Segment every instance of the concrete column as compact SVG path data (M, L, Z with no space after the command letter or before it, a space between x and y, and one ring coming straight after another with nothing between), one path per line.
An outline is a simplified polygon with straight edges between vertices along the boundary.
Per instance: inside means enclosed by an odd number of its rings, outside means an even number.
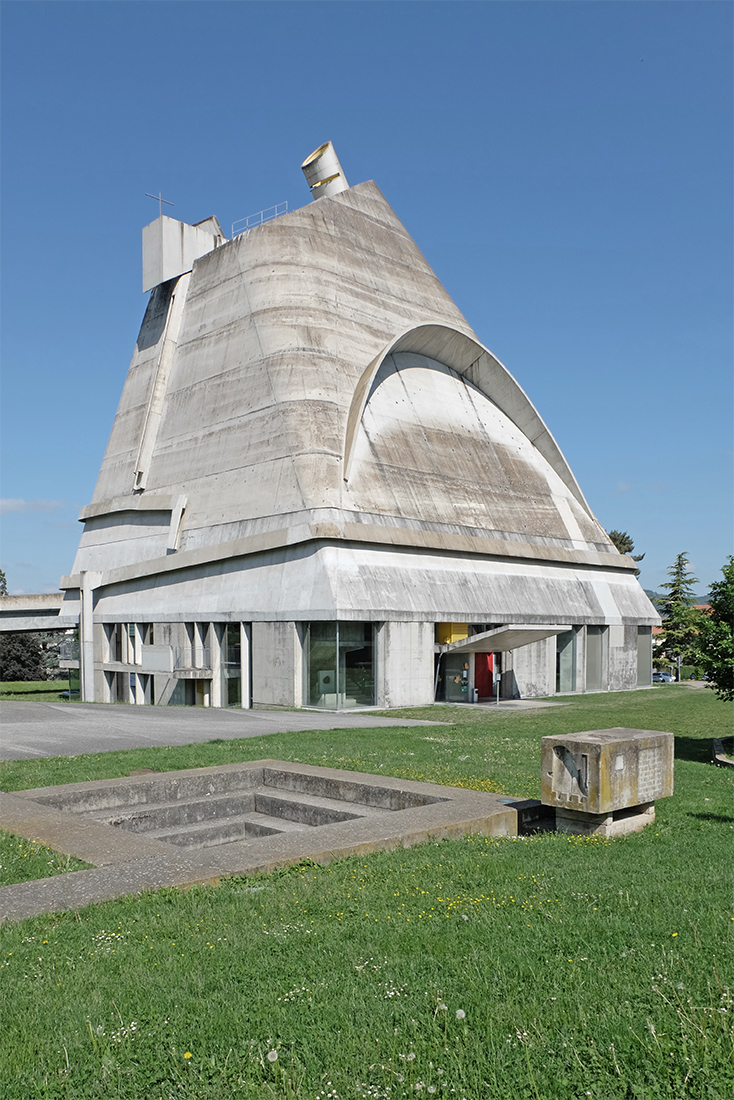
M555 663L556 639L554 636L518 648L503 655L503 697L510 698L514 697L527 698L541 697L555 692Z
M210 623L205 641L210 651L210 657L212 673L210 701L212 707L219 707L223 706L222 689L222 653L223 643L226 647L226 624Z
M631 626L619 624L612 624L609 628L609 690L629 690L637 687L637 625Z
M434 626L432 622L385 622L379 628L377 640L377 704L384 707L402 707L432 704L434 697Z
M94 604L94 588L100 582L102 573L83 570L80 574L80 610L79 633L80 667L80 688L81 700L85 702L95 702L95 684L94 669L95 655L93 614Z
M252 628L250 623L240 623L241 674L241 708L250 709L252 704L251 665L251 650Z
M586 673L587 651L587 632L585 628L581 626L577 631L576 666L576 691L580 693L586 693Z
M296 622L257 622L252 624L252 702L285 706L302 706L302 648Z

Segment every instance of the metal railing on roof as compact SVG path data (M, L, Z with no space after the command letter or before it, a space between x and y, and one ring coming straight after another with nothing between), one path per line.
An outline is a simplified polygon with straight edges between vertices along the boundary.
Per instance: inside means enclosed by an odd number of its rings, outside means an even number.
M286 201L265 209L232 223L231 228L231 235L232 239L240 235L249 229L280 216L288 212L288 202Z

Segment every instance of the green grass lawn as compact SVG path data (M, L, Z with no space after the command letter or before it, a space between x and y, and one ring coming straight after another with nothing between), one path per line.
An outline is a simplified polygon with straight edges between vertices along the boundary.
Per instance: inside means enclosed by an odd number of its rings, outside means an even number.
M667 684L649 692L580 697L557 709L493 714L468 708L431 708L406 715L447 720L448 726L280 734L257 739L1 764L0 787L6 790L128 773L139 766L166 769L275 757L537 797L541 735L623 725L676 733L676 795L658 803L656 824L621 840L545 836L527 839L468 838L221 883L217 888L169 890L0 927L0 1093L3 1097L250 1098L282 1097L385 1100L408 1096L537 1100L728 1099L734 1088L734 912L732 905L734 834L734 772L709 765L711 737L730 734L733 708L702 690Z
M12 681L0 682L0 699L56 702L62 699L61 693L69 688L69 682L66 678L52 681L47 680L39 681Z
M65 872L86 869L89 865L70 856L52 851L40 844L10 834L0 829L0 886L44 878Z

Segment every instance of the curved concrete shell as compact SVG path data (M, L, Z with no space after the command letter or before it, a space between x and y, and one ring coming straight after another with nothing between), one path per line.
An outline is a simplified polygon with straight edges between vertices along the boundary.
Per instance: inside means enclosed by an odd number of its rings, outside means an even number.
M478 340L373 182L323 198L226 243L212 235L212 249L152 291L92 502L80 515L85 525L71 577L64 579L69 604L88 598L102 653L104 624L144 624L132 636L171 638L188 623L213 645L227 623L246 623L255 680L260 658L288 667L279 680L251 686L255 702L306 702L297 668L308 622L378 623L375 702L428 701L434 688L434 623L558 625L559 632L605 629L606 687L637 684L638 634L659 620L635 579L633 561L619 555L593 514L551 434L516 380ZM546 671L530 678L514 673L513 693L545 693L553 680L554 635L524 647ZM88 665L86 694L104 698L109 676L137 665L134 661L95 660L96 684Z

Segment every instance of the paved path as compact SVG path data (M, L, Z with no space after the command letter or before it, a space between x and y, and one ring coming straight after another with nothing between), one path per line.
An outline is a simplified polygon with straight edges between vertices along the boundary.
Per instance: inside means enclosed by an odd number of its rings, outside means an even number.
M346 713L332 714L310 711L246 710L188 707L166 708L93 704L2 701L0 705L0 759L23 759L59 755L72 755L133 748L187 744L221 738L226 740L253 737L287 731L440 725L444 723L380 717L366 713Z

